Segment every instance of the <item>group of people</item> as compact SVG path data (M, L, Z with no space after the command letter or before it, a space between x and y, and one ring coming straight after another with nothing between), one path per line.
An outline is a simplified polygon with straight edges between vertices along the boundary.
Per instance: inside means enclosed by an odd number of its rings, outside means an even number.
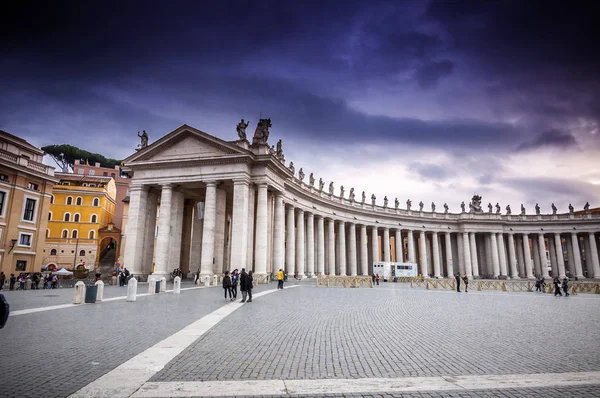
M461 278L462 279L463 282L465 286L464 290L466 291L464 292L468 292L468 286L469 280L466 274L462 278L461 277L459 274L456 274L455 276L457 292L461 292L460 287L461 283Z
M58 277L54 275L38 273L20 273L18 277L11 273L8 279L9 283L9 290L25 290L25 287L27 280L31 280L31 289L35 290L39 289L39 284L42 283L42 289L51 289L58 288ZM0 290L4 290L4 286L7 279L5 273L0 271Z
M552 283L554 284L554 296L562 296L564 291L565 297L569 296L568 288L569 290L569 280L565 277L562 281L557 277L555 276ZM542 292L545 285L545 278L540 277L536 279L535 285L536 287L536 292ZM562 292L561 290L562 287Z
M126 269L128 268L123 268L123 270L119 271L118 272L119 286L123 286L127 285L129 278L130 274L129 270Z
M253 271L246 272L245 268L243 268L240 274L237 268L231 272L225 270L222 284L224 291L224 297L225 301L233 301L237 300L238 282L242 293L242 298L241 302L252 302L253 276Z

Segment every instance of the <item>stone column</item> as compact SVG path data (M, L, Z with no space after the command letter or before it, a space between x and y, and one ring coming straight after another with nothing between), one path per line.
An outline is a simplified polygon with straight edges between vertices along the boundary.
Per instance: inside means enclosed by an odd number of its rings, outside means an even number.
M328 269L329 275L333 276L337 275L335 273L335 229L334 231L335 226L335 222L332 218L327 220L328 224L328 254L329 252L328 259Z
M283 202L283 194L280 192L275 193L274 210L274 217L273 256L274 273L284 269L285 231L285 206Z
M153 270L155 248L156 226L157 221L158 195L154 192L148 191L147 198L147 210L145 218L145 239L143 251L144 255L142 260L141 273L147 275L151 274ZM134 276L133 272L131 272Z
M216 210L215 237L214 259L213 272L220 274L224 271L225 265L225 246L226 242L225 238L227 217L227 193L225 189L217 187L216 194L217 199Z
M248 269L254 269L255 255L254 251L255 245L255 238L256 216L255 218L257 199L257 190L255 184L249 184L249 192L248 215L248 224L247 247L247 260L246 264ZM285 219L280 222L285 226ZM283 259L281 268L283 269ZM282 250L282 259L283 257L283 248ZM282 248L284 244L282 241Z
M305 234L304 227L305 229L304 211L301 209L297 209L296 218L296 270L300 279L304 276L305 262Z
M534 266L535 276L538 277L542 275L541 270L539 247L538 243L535 238L532 237L531 242L532 252L533 262Z
M429 277L428 270L427 247L427 243L425 231L420 231L419 244L420 259L421 273L422 277Z
M448 277L451 278L455 275L455 273L453 265L452 246L451 241L451 235L449 232L445 232L447 233L444 233L445 237L445 241L446 261L446 265Z
M364 276L368 275L368 257L367 234L367 230L366 225L360 225L360 274Z
M390 239L389 228L384 228L383 231L382 243L383 249L383 253L384 257L383 261L386 262L391 262L390 245Z
M180 253L181 264L180 268L181 268L183 274L186 275L191 272L190 263L191 237L192 228L193 208L193 202L190 200L186 200L184 204L183 214L183 218L181 248L181 255Z
M518 236L514 239L516 240L516 244L518 263L518 274L520 278L526 278L527 276L526 270L525 267L525 257L523 251L523 240L522 236L520 237Z
M204 219L202 237L201 273L203 275L214 275L214 250L216 226L216 209L217 203L216 182L212 181L206 183L206 192L204 214Z
M581 260L581 253L579 244L579 240L576 233L571 233L571 242L574 258L574 268L572 272L576 277L578 279L584 279Z
M593 278L593 262L591 256L591 251L590 240L588 236L584 234L583 236L584 252L583 254L585 258L585 270L587 273L587 278Z
M396 262L404 262L403 259L403 246L402 242L401 231L400 229L396 229L395 232L395 250Z
M511 278L515 279L518 278L517 266L517 262L515 248L514 236L513 233L509 233L508 236L509 261L509 262L511 277Z
M255 237L255 262L254 267L257 280L261 280L265 278L267 270L268 242L268 184L260 183L257 188L256 226Z
M564 254L562 246L561 238L559 233L555 233L554 236L554 241L556 248L556 253L557 257L558 269L559 278L563 279L564 278L566 277L565 269Z
M589 237L591 256L592 264L593 278L600 278L600 262L598 253L597 244L595 237L595 233L589 231ZM589 273L589 268L588 271Z
M348 241L349 248L348 269L350 276L357 276L357 261L356 238L356 228L354 223L349 223L349 233L348 231L349 243Z
M416 263L415 247L414 242L414 237L413 232L412 230L408 230L407 234L407 238L408 252L409 262L414 263Z
M314 224L314 215L311 213L307 213L306 218L306 240L307 244L306 259L306 275L309 277L313 277L315 273L314 269L315 267L315 253Z
M130 185L130 200L128 220L126 232L126 246L124 256L123 266L128 268L132 274L138 274L142 273L144 254L144 249L146 218L148 198L148 188L141 185Z
M463 232L463 252L465 273L469 279L472 279L472 268L471 255L470 244L469 233L467 232Z
M316 215L317 221L317 272L320 276L325 274L325 245L324 222L324 218L320 215Z
M285 269L289 276L293 276L295 271L295 243L296 239L295 234L295 211L294 206L288 205L287 209L286 226L287 227L286 234L286 260Z
M558 262L555 244L553 235L552 235L548 237L548 246L551 268L552 278L556 277L559 275L558 268Z
M438 233L433 231L432 236L432 249L433 265L434 277L437 278L441 278L440 269L440 259L439 246Z
M378 262L379 262L379 258L378 237L378 230L376 226L372 226L371 229L371 249L372 253L373 263Z
M171 184L164 184L162 188L160 206L159 224L156 248L156 266L153 275L165 275L169 274L168 268L169 262L169 255L171 231L171 217L172 211L171 206L172 192L172 188Z
M471 260L471 268L472 274L474 278L478 278L479 276L479 266L477 254L476 233L472 232L470 233L469 234L470 250Z
M503 233L498 233L497 237L498 245L498 249L500 264L500 275L504 276L508 276L507 267L507 262L505 246L504 241Z
M538 239L540 258L541 262L542 274L545 279L549 279L550 277L548 274L547 260L546 255L545 244L544 235L540 233L539 235L538 233Z
M342 277L347 275L346 268L346 241L345 224L343 221L339 221L338 226L338 234L339 256L339 273Z
M531 257L530 245L529 238L527 234L523 234L523 242L524 262L524 266L527 279L535 279L535 277L533 273L533 269Z
M248 222L249 200L249 181L241 180L234 181L233 194L232 232L231 247L231 268L236 269L248 268L247 264L248 240Z
M491 248L492 259L493 273L493 278L497 279L500 274L500 269L499 254L497 240L495 232L490 234Z
M461 276L466 274L465 266L464 253L464 249L463 234L459 233L456 234L457 248L457 256L458 260L457 271ZM468 233L467 236L468 238Z
M184 193L177 191L173 191L171 199L171 233L169 245L169 250L167 271L171 272L173 269L180 268L181 262L181 249L183 225L184 201Z

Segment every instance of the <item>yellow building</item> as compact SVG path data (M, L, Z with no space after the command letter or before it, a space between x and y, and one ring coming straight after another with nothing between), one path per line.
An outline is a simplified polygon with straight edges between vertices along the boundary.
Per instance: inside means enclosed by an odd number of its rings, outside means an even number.
M61 181L52 190L53 199L48 216L48 227L46 231L46 240L43 265L49 268L63 268L72 269L79 265L84 264L86 269L95 269L102 256L112 249L116 250L118 242L109 236L102 236L102 231L113 230L112 226L116 204L116 189L115 180L111 177L65 173L55 173Z
M21 272L39 272L42 264L42 251L44 247L44 232L47 225L48 211L50 204L52 187L58 180L54 175L54 168L43 164L43 152L26 141L20 138L0 130L0 270L8 276L12 273L17 274Z

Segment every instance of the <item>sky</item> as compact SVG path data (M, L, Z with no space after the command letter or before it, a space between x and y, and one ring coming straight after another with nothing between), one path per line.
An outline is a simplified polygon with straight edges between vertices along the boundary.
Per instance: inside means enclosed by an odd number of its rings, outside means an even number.
M282 139L287 161L335 186L376 195L379 205L387 195L391 205L397 196L403 208L407 199L441 210L446 202L454 213L475 194L482 195L485 208L489 202L518 213L522 202L530 214L538 202L543 213L551 213L551 202L565 213L570 202L578 210L589 200L592 207L600 207L600 51L596 48L600 30L591 2L539 1L312 1L223 1L15 2L0 12L0 128L39 146L66 143L119 160L132 154L140 141L136 132L146 130L151 143L185 123L229 142L238 139L235 127L241 118L251 121L247 131L251 136L260 117L272 118L270 144Z

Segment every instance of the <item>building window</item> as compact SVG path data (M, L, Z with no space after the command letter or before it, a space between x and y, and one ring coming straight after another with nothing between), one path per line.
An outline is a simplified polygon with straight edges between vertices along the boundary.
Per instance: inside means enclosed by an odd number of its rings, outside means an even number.
M52 249L50 253L50 255L57 255L57 251L56 249Z
M28 221L33 221L34 219L34 215L36 203L36 199L27 198L25 203L25 207L23 216L23 220Z
M89 171L89 175L95 175L95 170L90 169Z
M50 195L50 204L53 204L54 202L54 196L52 195Z
M31 234L19 233L19 246L23 246L30 247L31 245L31 240L32 236Z
M93 230L92 229L89 233L89 239L95 239L95 231Z
M84 173L84 169L80 168L78 170L78 174L83 175Z
M80 216L79 214L75 214L74 217L74 222L79 222L80 220Z
M114 178L116 177L116 174L115 173L111 173L111 177Z
M93 201L93 206L97 206L95 207L99 206L99 198L94 198Z
M103 172L103 176L108 176L108 172Z
M70 184L71 183L64 181L66 182L61 182L61 185L69 186Z
M73 230L72 233L72 238L75 239L78 237L78 232L77 230Z
M85 256L86 252L85 254L85 250L81 250L79 253L80 256Z
M0 174L0 181L3 181L8 182L8 175L2 174Z
M72 196L71 198L70 196L66 198L66 204L68 205L72 205Z
M97 215L93 214L91 217L90 222L92 223L96 223L97 221Z
M82 199L81 197L77 197L76 201L76 205L79 206L83 205L82 204Z
M64 229L66 230L63 230L61 235L64 239L68 238L68 230Z
M46 232L46 238L49 238L50 236L50 229L47 229Z
M48 215L48 221L51 221L52 219L52 212L49 212Z
M27 261L21 260L17 260L16 263L16 271L25 271L26 269Z
M28 189L38 191L38 184L32 183L30 182L28 185Z
M63 221L68 222L70 221L70 213L64 213L64 216Z
M4 215L4 211L6 198L6 192L2 191L0 191L0 216L2 216Z

